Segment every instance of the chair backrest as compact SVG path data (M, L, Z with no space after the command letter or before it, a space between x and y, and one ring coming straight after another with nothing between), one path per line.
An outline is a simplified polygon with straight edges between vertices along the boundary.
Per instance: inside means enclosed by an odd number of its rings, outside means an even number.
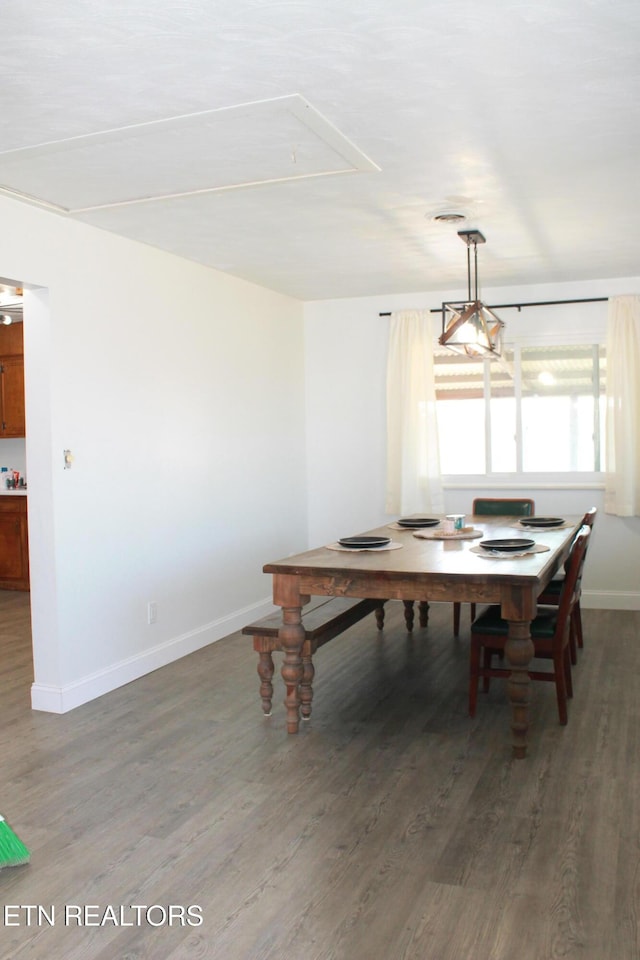
M597 511L597 507L593 507L585 513L582 522L582 524L593 528ZM564 565L565 577L567 573L571 559L571 552L565 561ZM579 531L575 539L579 536L581 531ZM586 547L585 552L586 554Z
M563 632L568 629L570 616L580 597L582 574L592 528L587 524L583 524L574 540L565 570L565 575L560 596L560 600L557 617L557 629Z
M535 509L534 500L527 498L476 498L473 502L473 514L479 516L501 516L499 515L526 517L534 515Z

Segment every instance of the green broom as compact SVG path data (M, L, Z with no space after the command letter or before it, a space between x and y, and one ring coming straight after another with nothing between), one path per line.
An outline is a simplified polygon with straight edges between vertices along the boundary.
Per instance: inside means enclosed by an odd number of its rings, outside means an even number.
M28 862L30 858L30 853L28 849L11 829L2 815L0 815L0 868L22 865Z

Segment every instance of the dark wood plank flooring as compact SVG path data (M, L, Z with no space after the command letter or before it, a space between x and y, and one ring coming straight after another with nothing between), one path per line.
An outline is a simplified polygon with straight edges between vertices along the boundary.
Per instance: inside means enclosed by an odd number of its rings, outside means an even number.
M524 762L511 760L504 686L496 680L472 721L467 714L468 644L451 636L451 605L432 605L429 627L407 635L400 604L388 604L385 631L378 633L372 616L318 652L313 715L297 737L286 736L279 675L272 718L262 717L251 639L235 635L61 717L30 710L31 671L28 594L0 593L0 810L33 852L29 866L0 870L0 960L408 960L637 960L640 956L639 910L640 896L640 613L584 610L585 645L574 673L575 692L567 728L558 726L553 684L535 684L530 754ZM92 906L90 926L64 921L65 908ZM179 907L201 906L202 925L181 925ZM44 919L12 908L37 904L54 913L54 926ZM131 906L154 907L138 923ZM172 906L174 923L161 922Z

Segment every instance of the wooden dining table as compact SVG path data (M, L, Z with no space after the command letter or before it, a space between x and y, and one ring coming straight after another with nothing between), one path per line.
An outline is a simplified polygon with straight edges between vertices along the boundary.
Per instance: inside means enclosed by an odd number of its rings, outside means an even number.
M300 615L312 596L338 596L423 602L444 601L500 604L502 617L509 622L508 639L505 651L506 667L512 671L506 685L511 708L512 753L516 758L526 757L530 715L530 681L528 668L534 652L529 626L536 613L538 596L567 559L574 538L581 525L582 516L565 517L563 527L526 530L515 517L470 517L465 522L481 535L470 539L435 539L439 532L434 526L423 530L399 529L394 522L365 532L361 535L391 537L390 549L361 550L340 549L338 542L265 564L262 571L273 576L273 602L283 609L279 637L284 653L282 675L286 691L287 731L292 734L298 733L300 718L301 651L305 635ZM482 540L515 538L532 539L537 547L549 548L522 556L493 556L478 547Z

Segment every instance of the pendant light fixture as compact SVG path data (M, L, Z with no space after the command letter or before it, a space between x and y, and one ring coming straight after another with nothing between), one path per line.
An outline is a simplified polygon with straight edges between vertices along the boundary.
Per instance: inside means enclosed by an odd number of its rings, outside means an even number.
M468 296L466 303L443 302L442 307L443 330L438 343L454 352L473 358L481 358L485 359L500 358L502 349L502 333L504 324L491 309L480 301L478 297L477 246L487 241L479 230L462 230L457 233L467 245ZM472 300L471 266L471 246L474 250L474 291Z

